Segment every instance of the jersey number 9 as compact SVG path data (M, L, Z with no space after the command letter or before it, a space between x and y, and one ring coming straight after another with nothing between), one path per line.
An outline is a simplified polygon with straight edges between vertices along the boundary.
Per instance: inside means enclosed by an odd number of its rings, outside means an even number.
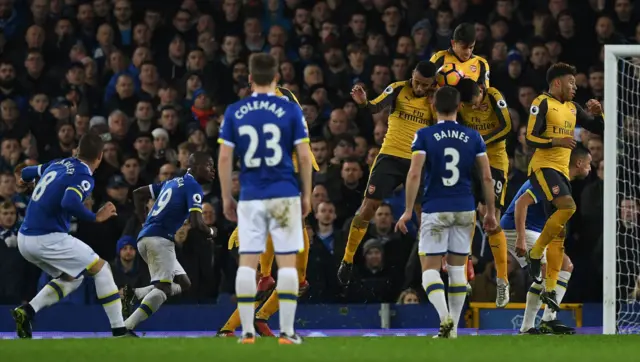
M172 194L172 190L171 188L167 188L160 194L153 207L155 210L152 211L150 216L154 217L161 213L170 201Z
M45 191L47 186L56 178L58 172L52 171L48 172L45 176L41 178L34 189L33 193L32 194L31 200L36 201L37 201L41 198Z
M276 166L281 162L283 154L282 148L279 143L281 138L281 131L274 123L267 123L262 126L262 132L265 137L268 133L271 137L266 140L266 148L272 151L273 155L268 157L264 156L264 160L267 166ZM255 168L260 167L262 163L262 159L255 156L260 141L260 137L256 128L250 125L243 125L238 128L239 135L249 137L249 144L243 160L246 167L249 168Z
M450 155L450 160L445 161L445 169L451 172L451 177L442 177L443 185L448 187L455 186L459 180L460 175L458 167L457 168L460 158L459 153L457 149L449 147L444 149L444 155L445 159Z

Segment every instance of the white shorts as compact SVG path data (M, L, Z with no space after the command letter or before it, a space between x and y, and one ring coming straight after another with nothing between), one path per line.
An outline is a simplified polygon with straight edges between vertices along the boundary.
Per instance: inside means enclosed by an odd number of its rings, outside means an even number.
M169 283L173 282L174 277L180 275L185 275L186 273L178 261L176 256L175 247L175 243L167 239L160 237L142 237L137 244L139 254L147 264L150 272L151 283L160 282Z
M301 204L300 196L262 200L239 201L237 206L239 251L240 254L260 254L265 251L267 235L271 235L275 253L280 255L287 254L295 254L300 252L304 249Z
M18 247L21 254L26 260L35 265L54 278L58 278L63 274L73 277L77 277L97 263L101 259L93 250L93 249L80 240L66 233L53 233L45 235L33 236L25 235L18 233Z
M524 268L527 264L525 257L518 257L516 254L515 247L517 238L517 234L516 230L503 230L505 234L507 241L507 245L508 251L514 258L519 264L521 268ZM525 230L525 239L527 251L531 250L531 249L541 233L535 231L529 230ZM546 249L542 258L542 264L546 263Z
M467 211L463 212L422 213L421 221L419 247L419 255L424 256L444 255L449 253L456 255L468 255L471 250L471 244L475 230L475 219L476 215L475 211Z

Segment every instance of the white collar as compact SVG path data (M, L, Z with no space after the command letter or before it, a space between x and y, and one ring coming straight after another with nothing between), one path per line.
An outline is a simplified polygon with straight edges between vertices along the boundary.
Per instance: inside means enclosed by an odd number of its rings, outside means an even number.
M276 96L274 95L276 94L271 92L267 93L261 93L253 92L252 95L252 97L255 97L259 95Z
M457 123L457 121L453 120L438 120L437 124L438 122L438 124L446 122L450 122Z
M94 174L93 173L91 169L88 164L87 164L83 161L79 159L77 160L81 162L80 163L86 167L88 172L89 172L90 175Z

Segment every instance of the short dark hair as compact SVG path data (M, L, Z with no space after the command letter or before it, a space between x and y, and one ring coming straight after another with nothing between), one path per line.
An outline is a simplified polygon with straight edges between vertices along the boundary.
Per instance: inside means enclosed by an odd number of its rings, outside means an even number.
M471 23L462 23L455 28L453 35L453 41L468 44L473 44L476 40L476 36L475 25Z
M480 89L476 81L469 78L462 78L455 87L460 94L460 101L464 103L468 103L472 101L473 97L479 95Z
M435 108L438 113L447 114L451 114L456 113L460 102L460 93L454 88L449 86L445 86L438 89L435 93L434 100L434 104Z
M196 151L189 156L188 163L189 167L199 166L204 165L210 161L208 160L212 160L212 156L208 152L202 151Z
M428 78L434 77L436 73L436 69L434 64L431 62L426 60L422 60L424 61L421 61L416 65L415 70L416 71L422 76Z
M265 53L256 53L251 56L249 60L249 70L252 78L252 82L260 86L266 86L271 84L274 80L278 72L279 66L277 60L272 55Z
M574 166L578 159L584 158L591 153L589 151L586 147L578 144L572 151L570 157L570 164Z
M86 161L93 162L97 160L101 157L104 144L103 139L98 135L89 133L82 136L79 141L77 149L77 157L81 159Z
M550 85L555 79L568 75L572 75L574 76L578 73L575 67L566 63L559 62L552 65L548 70L546 76L547 83Z
M314 143L323 142L328 143L327 140L322 137L316 136L311 138L310 143Z

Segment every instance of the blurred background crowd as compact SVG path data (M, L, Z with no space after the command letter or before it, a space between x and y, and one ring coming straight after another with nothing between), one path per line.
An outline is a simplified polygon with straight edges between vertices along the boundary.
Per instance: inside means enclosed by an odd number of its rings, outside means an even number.
M117 284L147 285L150 279L145 265L136 255L136 236L140 227L133 216L132 189L184 173L186 157L195 150L207 150L217 159L217 134L225 106L249 94L247 58L253 52L269 52L280 60L281 84L297 95L310 128L312 150L322 170L314 174L313 209L308 228L312 237L308 270L309 292L301 298L301 303L376 302L418 303L427 301L421 286L415 231L406 235L394 232L395 221L404 209L404 191L400 189L378 209L355 259L358 282L347 289L340 288L335 274L344 252L350 219L361 203L369 170L387 131L387 113L374 114L359 109L348 94L355 84L364 84L370 100L382 92L389 83L408 79L415 64L448 47L454 27L463 22L475 23L476 36L475 54L485 57L491 66L490 83L505 95L514 125L508 140L510 167L506 206L525 179L531 150L524 141L530 102L546 88L545 73L549 65L562 60L578 67L578 104L593 98L604 101L603 44L640 44L639 9L631 0L223 0L204 1L90 0L0 0L0 229L0 304L15 304L31 298L48 277L22 259L13 241L29 200L28 191L17 189L13 169L21 162L35 164L71 155L78 139L87 132L97 132L106 140L103 162L95 173L96 189L86 206L96 210L107 200L117 205L118 216L103 224L75 222L71 232L92 247L103 258L111 261ZM589 178L571 183L578 210L571 221L566 250L576 266L565 301L600 301L602 280L603 140L578 127L574 137L592 152L593 164ZM204 220L217 231L213 244L193 231L177 246L179 258L194 286L173 303L213 303L222 294L233 294L237 255L227 247L228 237L236 226L222 217L218 182L205 186ZM479 223L474 238L472 259L476 274L470 301L490 302L496 299L495 271L487 240ZM629 285L638 273L638 200L624 197L620 203L620 241L624 247ZM511 302L525 302L527 274L513 265L510 269ZM75 303L92 303L91 286L69 296ZM241 187L235 174L234 193Z

